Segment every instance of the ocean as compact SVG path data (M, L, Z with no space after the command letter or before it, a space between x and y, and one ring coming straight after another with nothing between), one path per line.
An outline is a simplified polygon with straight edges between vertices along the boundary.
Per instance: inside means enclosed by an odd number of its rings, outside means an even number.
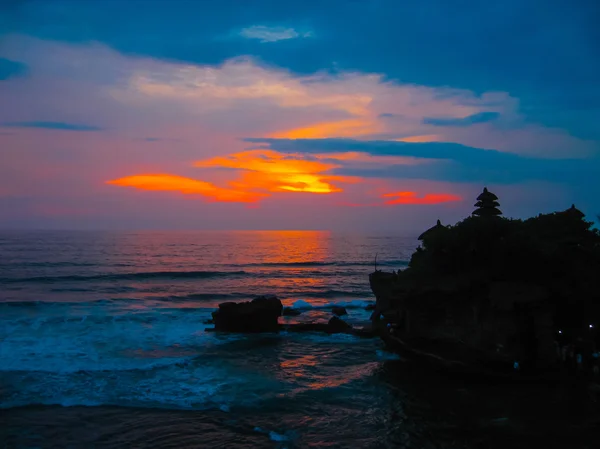
M547 387L520 389L486 385L467 385L430 373L387 351L378 339L308 333L247 335L206 332L207 321L220 302L245 300L271 293L303 313L283 320L298 322L329 320L333 305L344 305L349 312L345 319L354 324L365 323L370 314L364 307L374 300L367 281L377 255L378 267L387 270L404 269L418 243L414 236L354 234L315 231L163 232L5 231L0 233L0 423L0 447L376 448L397 447L413 448L596 447L586 436L588 412L576 391L549 393Z

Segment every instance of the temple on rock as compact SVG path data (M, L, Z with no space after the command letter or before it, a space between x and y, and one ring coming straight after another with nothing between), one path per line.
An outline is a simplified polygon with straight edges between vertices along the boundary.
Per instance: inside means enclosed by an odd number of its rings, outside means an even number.
M531 372L551 372L560 367L576 367L577 357L564 354L580 354L581 363L579 369L592 369L600 346L600 292L600 233L574 205L563 211L538 215L527 219L509 219L502 216L497 196L485 188L478 197L473 214L453 225L442 225L440 220L418 237L421 242L406 268L392 273L377 270L368 277L377 301L372 320L385 342L400 352L419 354L433 363L457 368L469 366L474 371L512 374L515 361L521 369ZM461 361L453 364L447 360Z
M484 188L483 192L477 197L477 203L474 205L477 209L471 213L477 216L484 217L497 216L502 215L502 212L497 208L501 205L497 202L498 198L494 193L489 192L487 188Z
M422 240L421 241L425 239L429 236L433 235L439 232L442 232L447 229L446 227L442 225L440 220L438 218L436 225L423 232L418 238L418 240Z

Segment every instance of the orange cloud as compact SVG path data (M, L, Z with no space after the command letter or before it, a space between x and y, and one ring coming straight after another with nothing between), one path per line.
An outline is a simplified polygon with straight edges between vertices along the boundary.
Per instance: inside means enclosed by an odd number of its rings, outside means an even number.
M394 139L394 140L403 142L412 143L418 143L435 142L440 141L442 140L440 136L436 135L415 135L417 136L403 137L405 138Z
M345 176L334 176L323 173L340 166L335 164L301 159L295 155L289 156L270 150L254 150L239 153L235 153L225 157L218 157L203 161L196 162L194 166L203 168L216 167L221 167L238 169L244 171L239 180L232 181L228 184L237 189L246 190L260 189L274 192L291 191L295 192L328 193L339 192L343 190L331 182L354 183L359 182L360 178Z
M193 166L204 168L221 167L247 170L266 173L281 174L295 174L318 173L340 167L337 165L324 163L317 161L304 160L295 155L285 155L273 150L252 150L243 152L234 153L224 157L217 157L202 161L195 162Z
M390 205L403 204L438 204L442 203L463 200L460 196L449 194L426 194L422 197L418 197L416 192L406 191L391 193L382 195L383 198L394 198L386 201L384 203Z
M373 121L366 119L351 119L342 121L317 123L307 127L299 128L273 133L267 136L271 138L292 139L312 139L338 137L354 137L377 133L382 129L380 125Z
M365 162L377 165L401 164L406 165L418 165L432 163L429 160L406 156L384 156L374 155L364 152L345 152L341 153L324 153L314 154L314 157L318 159L323 159L343 161L347 163L358 162L364 167Z
M173 191L185 194L196 194L201 195L214 201L252 203L259 201L263 197L267 194L220 188L210 183L180 176L165 174L149 174L147 175L137 175L125 177L119 179L107 181L107 184L117 185L124 187L131 187L143 190L160 191Z
M339 167L339 165L313 160L306 160L297 155L286 155L270 150L252 150L195 162L194 166L201 168L227 168L239 170L237 179L227 181L227 188L221 187L209 182L168 174L141 174L108 181L107 184L153 191L172 191L184 194L199 194L214 201L229 202L255 203L270 195L270 192L303 192L324 194L343 191L336 183L358 183L362 178L329 175L325 172Z

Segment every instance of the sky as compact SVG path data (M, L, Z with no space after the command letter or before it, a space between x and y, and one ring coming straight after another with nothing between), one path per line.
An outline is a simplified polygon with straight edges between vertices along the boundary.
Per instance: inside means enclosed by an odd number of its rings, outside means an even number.
M419 231L440 220L449 225L469 215L484 186L498 195L505 216L519 218L565 209L574 203L592 221L600 211L600 5L596 0L507 0L502 2L419 0L186 1L182 0L4 0L0 2L0 228L21 229L323 229L353 231Z

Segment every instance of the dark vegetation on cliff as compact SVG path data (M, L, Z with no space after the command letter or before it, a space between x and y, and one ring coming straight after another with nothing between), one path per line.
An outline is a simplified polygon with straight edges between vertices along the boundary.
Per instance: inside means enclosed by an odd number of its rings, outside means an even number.
M403 274L408 276L417 275L438 276L464 274L483 277L483 280L518 280L522 281L552 283L558 280L576 282L597 274L600 266L600 233L592 227L593 223L585 221L581 213L573 207L563 212L541 215L525 220L509 219L498 217L469 217L453 226L440 226L423 235L422 244L413 255L408 268Z
M600 233L574 205L564 211L540 215L524 220L503 218L497 196L485 189L478 197L472 215L454 225L446 226L439 222L419 237L423 244L412 255L408 268L395 274L375 271L370 277L371 286L377 298L377 309L372 317L377 321L382 313L386 321L397 324L396 333L407 338L427 338L445 342L454 341L498 355L505 353L523 360L550 360L557 356L556 348L567 342L591 345L600 334L596 331L600 324Z
M452 226L437 225L421 235L422 244L412 256L408 269L398 274L401 278L418 283L428 280L444 278L459 279L472 286L487 285L493 282L513 282L539 285L548 291L547 300L555 303L563 317L579 315L581 320L585 309L585 315L599 317L597 308L600 302L600 234L574 205L564 211L540 215L524 220L499 217L498 203L495 199L487 204L481 200L475 205L479 208L469 217Z

